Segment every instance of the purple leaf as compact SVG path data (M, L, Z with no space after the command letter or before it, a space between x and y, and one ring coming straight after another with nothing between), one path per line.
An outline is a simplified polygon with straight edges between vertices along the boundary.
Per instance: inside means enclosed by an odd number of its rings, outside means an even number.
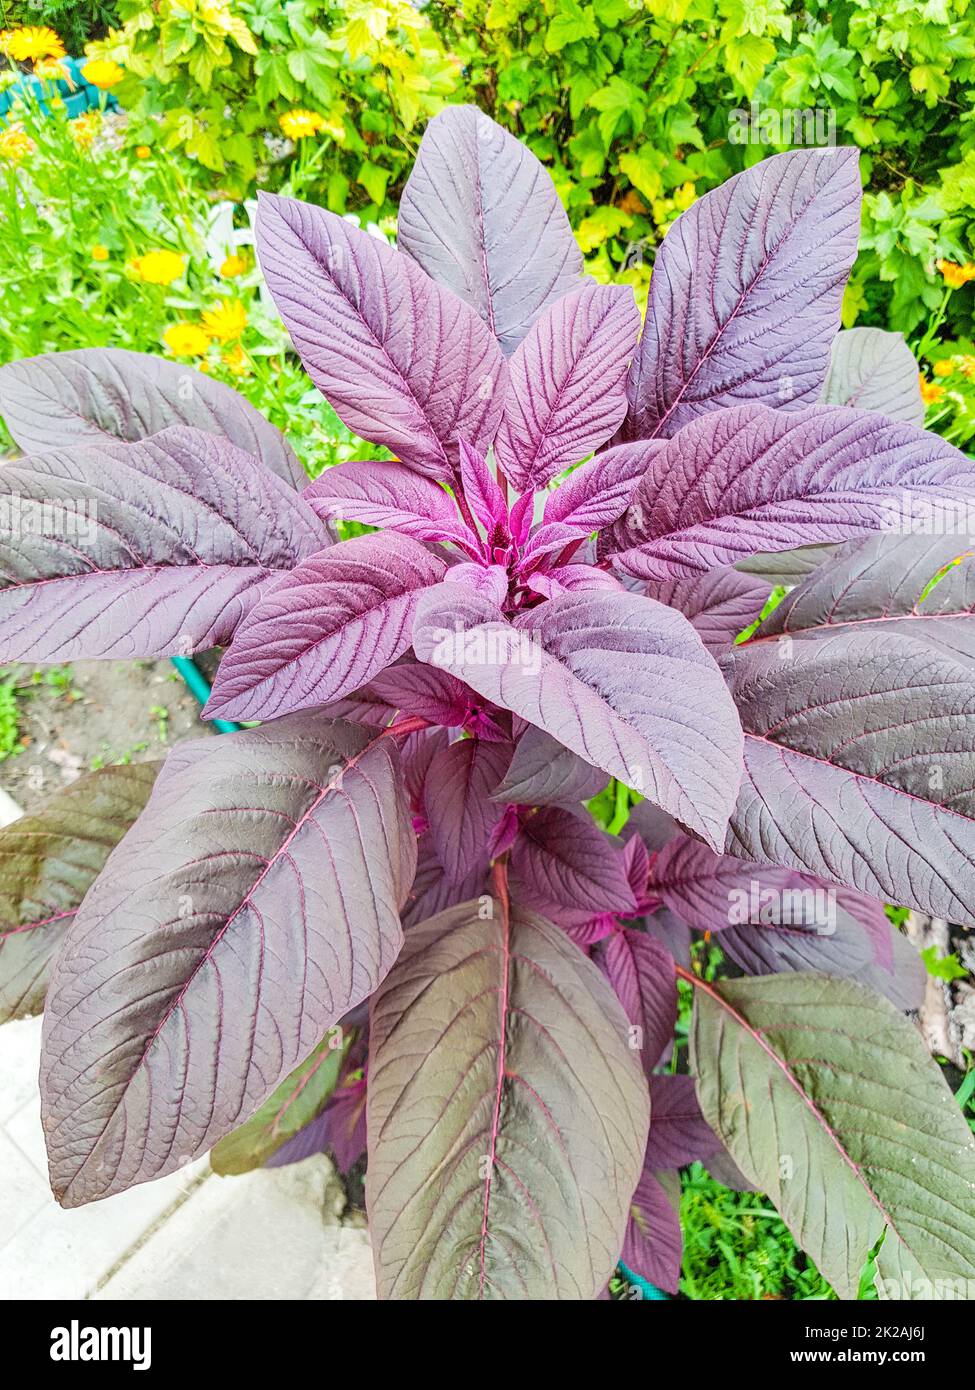
M651 936L667 949L677 963L689 970L691 962L691 948L692 938L690 929L667 908L661 908L645 917L644 924L647 934Z
M358 536L308 558L267 590L238 628L233 643L220 664L204 717L218 716L240 720L267 719L337 700L362 686L400 656L410 646L412 621L419 593L442 578L446 565L417 542L394 534Z
M680 579L647 580L645 592L647 596L676 609L684 614L698 633L707 650L716 656L731 646L742 631L757 620L770 593L770 585L763 579L727 567Z
M463 439L459 440L461 484L464 496L475 517L485 528L488 538L488 553L491 554L492 540L495 532L500 530L506 540L508 512L500 487L491 473L483 456Z
M577 909L591 915L635 910L636 902L627 877L627 867L620 844L596 826L588 815L584 818L559 807L547 807L523 818L520 832L512 848L510 862L513 891L521 902L544 913L551 904L564 908Z
M679 833L678 828L673 819L651 802L645 800L631 806L626 825L627 830L635 830L647 848L652 852L660 849Z
M557 523L576 528L582 536L610 525L625 512L637 482L647 470L653 458L664 446L663 441L642 441L637 443L620 445L603 451L570 473L546 499L544 517L545 524Z
M490 793L504 775L511 757L511 744L482 742L478 739L460 739L437 752L431 761L424 784L424 804L433 842L449 881L456 884L471 874L486 872L489 862L488 847L491 835L503 813L503 807L490 799Z
M176 364L154 356L113 348L93 348L48 354L11 363L0 368L0 412L19 447L27 454L121 441L135 443L174 425L186 425L223 437L242 450L260 459L269 469L297 489L307 482L304 470L282 434L237 392L184 364Z
M418 861L416 874L402 916L403 925L407 930L448 908L489 894L488 874L478 867L458 882L452 882L446 873L435 849L431 835L425 834L418 840Z
M0 661L67 661L86 658L146 658L191 652L227 642L264 583L329 542L322 525L291 487L234 444L199 430L178 426L135 444L108 442L16 460L0 468Z
M182 744L168 759L144 813L116 850L79 911L53 973L48 995L42 1058L42 1108L53 1189L64 1206L77 1206L176 1170L247 1119L341 1017L374 990L399 952L402 936L398 913L413 877L416 851L391 741L347 725L295 718L233 735Z
M975 486L975 465L961 452L938 437L867 411L820 405L789 413L754 405L714 411L688 426L654 457L613 537L619 566L634 576L650 579L692 574L725 565L751 553L783 550L816 542L848 540L871 531L911 529L911 518L932 516L932 508L967 505Z
M512 627L492 605L444 585L421 598L413 633L417 658L449 670L491 700L541 728L585 760L640 791L713 844L721 843L739 779L740 736L726 688L714 663L683 616L636 594L567 594L539 605Z
M328 468L304 490L303 495L318 516L328 522L340 519L395 531L419 541L451 541L473 554L480 554L479 541L460 519L455 502L439 484L396 462L367 461L341 464Z
M532 574L527 581L527 587L547 598L554 598L560 594L590 592L621 592L624 587L615 577L596 567L580 564L570 564L556 568L552 572Z
M655 1066L672 1038L677 1020L678 998L673 956L656 939L637 929L619 927L594 947L593 960L607 978L636 1032L635 1040L631 1034L631 1046L638 1046L647 1074Z
M625 376L641 321L629 286L586 285L553 303L540 315L510 359L508 390L494 448L500 468L520 492L537 490L610 437L626 413Z
M674 1295L678 1292L683 1243L679 1216L680 1184L674 1173L653 1173L645 1167L631 1202L631 1213L620 1259L632 1271L658 1287Z
M649 1077L651 1101L651 1126L645 1166L652 1171L677 1169L695 1161L705 1161L723 1149L723 1144L704 1119L697 1099L694 1079L686 1075L662 1075Z
M457 440L461 435L482 452L492 442L502 409L507 369L495 340L468 305L430 280L410 258L320 207L262 192L257 219L257 245L264 276L306 370L347 426L360 436L390 449L408 467L432 479L451 480L457 463Z
M508 598L509 586L509 577L506 568L500 565L486 566L474 563L461 563L450 567L444 577L447 582L460 585L475 595L480 595L496 606L502 606Z
M766 863L785 864L893 903L901 903L959 923L975 925L968 884L975 857L975 671L971 653L957 650L957 643L940 638L939 619L925 617L847 626L820 636L790 637L785 661L779 639L745 644L724 657L745 732L745 776L727 839L727 853ZM962 625L959 637L964 639L968 617L946 621Z
M447 673L421 663L406 661L391 666L374 677L368 687L369 692L382 701L391 714L397 711L422 717L446 728L462 726L468 718L471 700L477 700L476 694Z
M677 220L657 252L645 329L628 378L629 412L623 429L626 439L670 436L708 410L752 399L789 411L817 400L827 374L830 346L839 326L841 297L857 249L861 192L856 149L799 150L766 159L706 194Z
M924 406L920 392L918 365L901 334L870 327L839 331L832 343L829 369L821 396L823 403L849 406L878 412L890 418L920 427L924 424Z
M473 106L452 106L441 113L427 126L414 167L401 197L397 244L431 276L473 307L509 356L545 307L581 283L583 259L549 175L530 151Z
M649 1108L645 1078L626 1041L626 1018L597 969L552 923L491 898L464 903L408 930L402 956L373 1000L370 1034L367 1201L380 1297L403 1299L592 1299L603 1288L617 1260L645 1149Z
M411 807L419 813L423 800L423 790L430 763L438 750L447 746L449 739L448 730L440 728L427 728L415 732L407 736L400 745L400 761Z
M493 793L496 798L508 802L532 805L556 804L570 807L597 795L607 783L608 775L586 762L541 729L529 725L518 741L513 758L503 780Z

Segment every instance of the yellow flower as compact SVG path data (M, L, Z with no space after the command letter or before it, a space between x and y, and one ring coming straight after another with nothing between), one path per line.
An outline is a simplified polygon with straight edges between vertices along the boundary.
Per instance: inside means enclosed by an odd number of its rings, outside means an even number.
M102 90L107 90L119 83L125 76L124 69L117 63L109 59L100 59L96 58L88 61L81 69L82 75L88 83Z
M145 159L151 157L152 152L150 147L145 145L140 145L135 148L135 154L138 159Z
M92 143L100 125L100 114L96 111L88 111L71 122L70 127L71 135L76 145L81 149L88 149Z
M245 273L248 268L248 261L244 256L235 253L227 256L221 265L219 271L221 277L230 279L235 278Z
M312 136L325 124L324 118L318 113L303 109L295 109L282 115L279 119L280 126L285 136L293 140L298 140Z
M933 364L932 370L934 375L940 377L946 377L952 375L956 369L952 358L940 360Z
M185 257L168 250L154 250L134 260L132 264L137 275L148 284L169 285L184 273Z
M244 377L250 375L250 365L242 347L238 344L222 355L222 361L232 374L238 377Z
M934 404L941 400L945 393L944 388L936 383L930 382L921 374L919 378L920 384L920 390L922 401L926 406Z
M65 56L65 46L56 32L45 26L27 26L10 31L4 31L0 38L0 47L3 53L17 61L31 61L47 58L59 58Z
M109 259L109 251L107 247L100 243L98 243L92 246L91 253L92 259L99 262L103 262Z
M247 315L246 310L241 302L224 299L217 308L203 313L202 320L209 334L222 342L231 342L240 338L247 326Z
M0 158L16 163L32 152L35 147L34 141L30 138L19 123L14 123L0 131Z
M969 355L962 355L956 359L956 364L959 371L967 378L971 380L975 380L975 356Z
M946 284L952 288L958 288L975 279L975 264L970 263L960 266L944 259L936 261L937 268L941 273Z
M184 321L168 326L163 333L163 341L172 353L177 356L200 356L206 353L209 345L208 335L198 325Z

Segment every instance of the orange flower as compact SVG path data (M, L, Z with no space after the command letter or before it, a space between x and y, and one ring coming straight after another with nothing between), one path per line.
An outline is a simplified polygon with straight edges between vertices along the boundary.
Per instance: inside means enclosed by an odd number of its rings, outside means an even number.
M244 256L235 253L227 256L220 266L219 273L221 277L230 279L235 278L245 273L248 268L248 261Z
M138 159L146 159L150 157L152 153L151 148L145 145L140 145L135 148L135 154Z
M930 382L921 374L919 378L920 384L920 391L923 403L927 406L934 404L941 400L945 393L943 387L934 382Z
M975 279L975 264L969 263L959 265L943 259L936 262L937 267L947 285L952 288L958 288Z

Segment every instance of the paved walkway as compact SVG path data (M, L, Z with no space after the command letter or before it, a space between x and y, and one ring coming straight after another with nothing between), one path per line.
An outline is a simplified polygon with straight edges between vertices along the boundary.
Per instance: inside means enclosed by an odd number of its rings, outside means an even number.
M371 1255L365 1230L339 1221L345 1198L330 1163L323 1156L283 1169L230 1178L216 1177L205 1158L169 1177L83 1208L65 1211L55 1203L48 1186L36 1080L40 1045L40 1019L0 1025L0 1299L373 1299L375 1295Z

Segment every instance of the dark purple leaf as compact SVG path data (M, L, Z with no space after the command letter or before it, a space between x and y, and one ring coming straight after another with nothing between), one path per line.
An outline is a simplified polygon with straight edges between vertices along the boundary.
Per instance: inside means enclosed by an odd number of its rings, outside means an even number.
M627 1267L654 1285L672 1294L678 1292L683 1243L679 1216L680 1184L675 1174L665 1172L656 1174L645 1168L632 1199L630 1217L620 1259Z
M645 1166L652 1171L677 1169L695 1161L706 1161L723 1149L723 1144L704 1119L697 1099L694 1078L686 1075L661 1075L649 1077L651 1101L651 1126Z
M42 1058L42 1108L52 1185L63 1206L77 1206L174 1171L247 1119L341 1017L374 990L398 954L402 938L398 913L414 875L416 848L391 740L341 723L292 718L233 735L181 744L168 758L145 811L113 854L72 925L49 986Z
M607 783L607 774L587 763L542 730L529 725L518 741L513 758L503 780L494 792L495 798L508 802L532 805L551 804L569 806L588 800L599 793Z
M0 661L67 661L86 658L144 658L190 653L227 641L267 580L329 543L323 526L296 493L255 458L229 442L199 430L178 425L137 444L106 442L20 459L0 467Z
M818 400L827 373L830 346L839 326L841 297L858 245L861 192L856 149L800 149L763 160L700 198L671 228L656 255L645 329L628 378L629 411L623 431L628 439L670 436L708 410L754 399L787 411Z
M509 360L509 385L494 450L504 473L520 492L540 489L568 467L580 461L611 436L626 412L625 375L639 329L640 317L630 287L588 284L557 300L540 315Z
M19 447L27 454L114 442L137 442L172 426L187 425L225 438L240 449L260 459L273 472L298 489L307 482L304 470L281 433L237 392L184 364L176 364L150 355L112 348L91 348L49 354L13 362L0 368L0 412Z
M477 868L456 884L448 878L437 854L430 835L426 834L418 841L418 862L416 874L402 916L403 928L410 929L443 911L475 898L483 900L489 909L491 901L487 873Z
M459 443L461 484L464 496L475 518L486 530L490 547L493 535L498 527L506 537L508 512L499 484L491 473L483 456L462 438Z
M417 542L391 533L356 537L306 559L289 574L268 587L236 631L232 645L221 662L204 715L243 720L267 719L335 701L364 685L409 648L418 593L442 579L446 564Z
M490 699L540 727L578 755L641 792L714 844L720 843L738 782L739 732L724 682L690 625L681 615L638 594L567 594L537 606L512 628L488 602L450 591L458 586L444 585L422 597L413 633L417 658L449 670Z
M975 484L975 463L939 437L866 411L818 405L791 413L753 405L713 412L688 426L656 455L634 493L629 509L613 531L617 564L629 574L648 579L692 574L729 564L748 554L784 550L811 543L848 540L875 530L908 530L913 517L930 517L933 509L947 506L968 507Z
M631 1034L630 1045L638 1047L647 1073L656 1065L672 1038L677 1020L678 999L673 956L659 941L637 929L619 927L594 947L593 960L606 976L636 1032Z
M502 410L507 368L492 335L469 305L428 278L410 258L330 212L310 204L262 192L257 219L257 245L264 276L306 370L347 426L360 436L390 449L406 466L430 478L448 480L454 476L460 435L482 451L492 442Z
M513 352L543 308L581 283L583 259L548 173L527 148L473 106L448 107L427 126L415 165L400 200L397 244L433 278L470 304L497 338L506 356Z
M503 777L511 757L512 745L465 738L440 749L431 760L424 783L424 805L433 843L450 883L457 884L472 874L486 872L489 861L488 848L492 833L503 813L503 807L490 799L490 793Z
M645 591L647 596L677 609L687 617L709 651L716 656L732 645L740 633L758 618L769 595L770 585L762 579L727 567L680 579L648 580Z
M522 819L521 830L511 850L512 890L518 900L543 912L552 904L562 908L578 909L590 915L618 912L632 912L637 904L627 877L627 866L620 843L599 829L588 816L579 816L559 807L544 807Z

